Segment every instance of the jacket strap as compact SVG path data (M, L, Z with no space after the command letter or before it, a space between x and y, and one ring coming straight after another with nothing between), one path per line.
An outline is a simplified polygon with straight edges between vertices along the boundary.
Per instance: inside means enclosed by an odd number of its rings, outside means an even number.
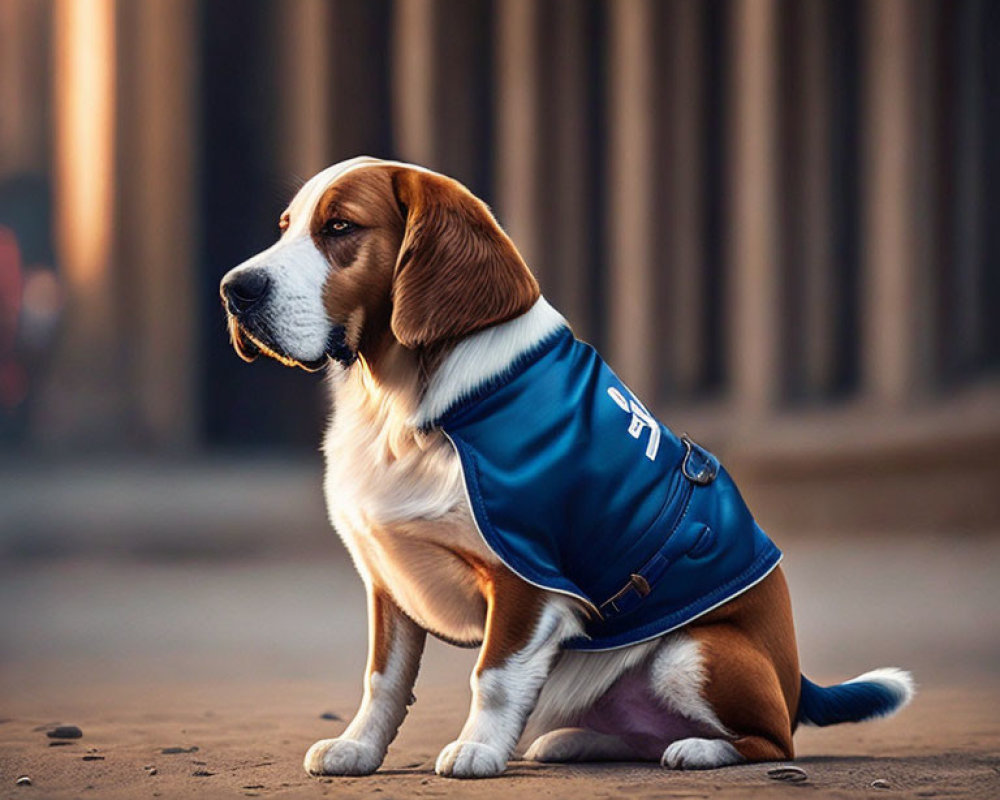
M698 546L710 532L709 526L701 525L704 529L694 538L686 537L679 541L670 532L664 545L638 570L630 575L628 582L610 598L600 605L599 609L604 619L609 619L631 611L647 596L673 563ZM696 486L705 486L712 483L718 475L719 467L718 459L684 434L681 439L687 451L681 465L681 470L685 477Z

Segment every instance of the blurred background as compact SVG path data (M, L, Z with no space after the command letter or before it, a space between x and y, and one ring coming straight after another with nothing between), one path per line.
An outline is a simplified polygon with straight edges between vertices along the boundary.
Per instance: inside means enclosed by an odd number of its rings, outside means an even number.
M275 241L278 216L304 178L334 162L362 153L417 162L456 177L489 202L538 276L546 295L672 429L688 432L723 456L765 528L800 560L799 587L836 569L824 596L802 591L805 619L822 628L834 603L883 644L918 609L949 627L991 671L1000 652L995 622L1000 482L1000 3L980 0L0 0L0 559L5 561L3 641L25 659L71 642L96 655L128 635L133 653L159 652L147 627L155 619L174 652L217 646L225 628L239 654L256 639L234 611L215 618L209 609L251 607L291 655L302 626L333 605L363 638L361 592L324 517L318 444L328 407L321 378L262 361L245 365L229 347L217 287L225 271ZM292 554L313 560L309 571L258 571ZM135 564L182 565L157 583ZM817 635L808 640L838 666L837 642ZM164 609L175 609L184 623L163 622Z

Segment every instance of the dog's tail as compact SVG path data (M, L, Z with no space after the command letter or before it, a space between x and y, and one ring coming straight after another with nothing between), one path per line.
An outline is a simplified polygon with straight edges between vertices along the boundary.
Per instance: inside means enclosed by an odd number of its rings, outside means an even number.
M848 722L858 722L891 715L906 706L915 695L915 686L910 673L896 668L880 668L866 673L846 682L828 687L821 687L802 676L798 721L804 724L824 726Z

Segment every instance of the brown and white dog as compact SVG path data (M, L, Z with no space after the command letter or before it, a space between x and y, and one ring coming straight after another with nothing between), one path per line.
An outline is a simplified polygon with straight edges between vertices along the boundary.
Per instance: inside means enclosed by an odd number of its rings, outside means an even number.
M536 587L508 569L480 536L464 490L460 461L445 435L424 425L459 397L489 380L565 321L541 296L536 281L485 205L456 181L416 166L362 157L332 166L305 183L280 219L280 241L229 272L221 283L233 344L244 360L261 353L310 370L327 367L334 411L324 442L328 516L347 546L368 593L370 645L361 707L341 737L316 742L305 756L305 769L314 775L360 775L376 771L406 714L426 635L482 648L472 677L473 699L465 727L437 758L436 772L457 778L499 775L528 727L526 758L541 761L658 760L668 768L701 768L793 758L792 734L798 722L826 724L888 714L908 702L914 690L908 674L894 669L877 670L838 687L821 690L800 677L790 603L780 567L742 594L678 630L630 647L601 652L562 651L560 644L581 633L586 609L572 598Z

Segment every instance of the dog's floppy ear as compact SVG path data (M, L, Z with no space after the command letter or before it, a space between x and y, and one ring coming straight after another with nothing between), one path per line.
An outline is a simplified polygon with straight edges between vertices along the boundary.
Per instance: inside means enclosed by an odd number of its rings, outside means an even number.
M391 327L396 338L407 347L414 348L458 338L522 314L540 297L539 286L508 237L500 228L486 205L458 182L436 174L406 168L393 174L393 190L406 222L394 275Z

